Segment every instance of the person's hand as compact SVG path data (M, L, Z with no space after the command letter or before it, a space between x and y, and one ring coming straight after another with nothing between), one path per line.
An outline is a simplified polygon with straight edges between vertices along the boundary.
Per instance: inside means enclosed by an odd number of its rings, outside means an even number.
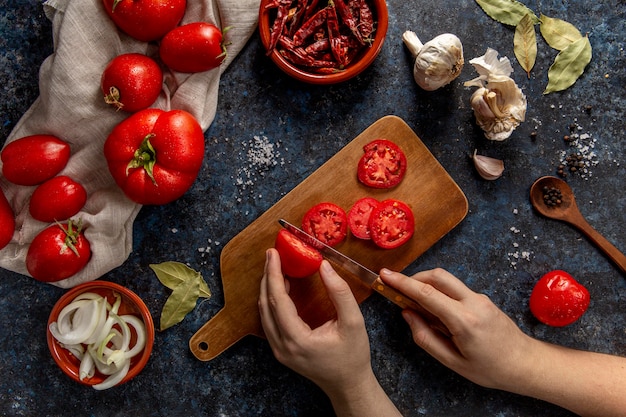
M269 249L263 278L261 282L259 305L262 325L273 352L278 361L310 379L326 391L340 389L357 383L371 372L370 357L370 347L363 316L348 284L335 272L327 261L323 262L320 271L320 275L330 298L337 312L337 317L312 330L298 315L296 308L288 293L288 287L280 269L280 260L278 252L273 249Z
M577 350L543 342L524 334L519 327L484 295L476 293L451 274L441 268L417 273L411 277L386 270L381 270L381 280L404 293L442 321L449 331L450 337L430 326L417 312L407 309L403 310L403 316L410 326L415 343L452 370L483 386L500 389L544 400L564 407L582 416L625 416L626 398L623 394L623 388L626 384L626 358L613 355Z
M296 307L288 293L290 287L282 274L279 253L274 249L269 249L266 253L266 263L260 289L260 294L258 303L263 329L274 354L278 361L311 380L321 388L330 398L337 416L400 416L399 412L381 388L372 370L369 341L363 316L349 286L333 269L327 261L323 261L320 270L320 275L329 297L336 310L336 317L313 329L299 317Z
M526 371L526 366L533 361L532 350L528 346L535 341L522 332L517 325L485 296L474 292L458 279L443 269L437 269L420 272L410 277L383 269L380 278L389 285L399 290L417 302L440 319L450 332L450 338L433 328L415 311L407 309L403 311L403 316L410 326L415 343L446 366L463 376L483 386L505 389L515 381L516 375Z

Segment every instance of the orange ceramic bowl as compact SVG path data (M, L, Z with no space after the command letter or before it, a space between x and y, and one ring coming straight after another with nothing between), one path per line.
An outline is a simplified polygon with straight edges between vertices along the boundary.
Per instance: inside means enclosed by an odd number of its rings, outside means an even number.
M49 317L47 331L47 340L48 346L54 360L64 373L79 383L91 386L103 382L107 377L96 371L95 376L82 380L79 377L80 360L68 350L62 347L49 330L50 324L56 321L62 309L74 300L79 294L90 292L106 297L109 303L113 304L116 300L115 294L121 295L121 302L118 313L120 315L135 315L143 321L146 331L146 339L143 351L132 358L130 368L127 374L118 385L128 381L137 375L145 366L151 354L154 341L154 325L152 317L145 303L132 291L120 285L111 282L97 280L78 285L67 292L55 304ZM133 346L136 340L136 333L130 325L132 333L130 345Z
M294 78L304 82L321 85L334 84L349 80L362 72L372 64L380 52L384 43L388 27L388 12L385 0L367 0L373 15L375 33L371 45L363 47L349 64L344 69L331 73L317 73L303 66L296 65L286 58L278 51L278 47L274 48L270 55L271 60L283 71ZM261 0L258 26L260 37L266 51L270 48L271 31L277 12L275 7L266 7L270 2L275 4L276 0ZM325 5L326 1L319 2Z

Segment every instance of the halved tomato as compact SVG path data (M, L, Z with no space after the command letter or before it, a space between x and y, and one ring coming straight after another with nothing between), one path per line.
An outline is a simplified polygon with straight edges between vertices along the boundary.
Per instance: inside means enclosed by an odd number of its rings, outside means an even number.
M394 249L404 244L413 236L414 232L415 224L413 212L407 204L401 201L394 199L388 199L383 201L372 211L369 222L370 234L372 241L378 246L385 249Z
M281 261L281 266L283 274L293 278L304 278L312 275L319 270L323 258L320 252L314 248L298 239L296 236L285 229L281 229L277 235L275 242L275 248L279 253Z
M359 161L357 169L357 177L360 182L368 186L375 188L390 188L399 184L403 178L405 174L407 166L407 160L405 155L401 148L394 143L386 139L381 138L373 141L364 146L364 154Z
M348 223L346 212L339 206L333 203L327 202L323 202L314 206L307 211L304 216L302 226L303 230L329 246L334 246L344 240L347 234Z
M348 214L348 221L350 230L355 237L362 239L370 239L369 221L371 213L378 205L379 201L371 197L365 197L356 201L349 211Z

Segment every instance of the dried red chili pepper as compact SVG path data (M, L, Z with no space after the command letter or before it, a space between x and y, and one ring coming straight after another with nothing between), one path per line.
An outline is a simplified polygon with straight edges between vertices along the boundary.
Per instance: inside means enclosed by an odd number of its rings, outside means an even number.
M351 10L346 5L343 0L329 0L329 4L334 3L338 13L342 20L347 26L361 44L365 43L358 28L358 22L354 17Z
M325 24L327 16L327 8L323 8L316 13L299 28L295 33L293 37L294 45L299 46L303 44L307 38L312 35Z
M272 27L270 37L270 43L268 48L267 55L271 54L276 46L278 39L282 33L286 24L287 20L289 16L289 9L294 0L274 0L265 7L268 8L277 8L277 14Z
M365 0L360 0L359 9L359 20L358 27L361 34L363 41L371 43L373 40L371 36L374 30L374 25L373 14L371 9Z
M344 46L342 42L341 37L336 9L333 2L329 0L329 5L327 15L328 37L330 44L330 48L333 55L341 67L345 66L346 60L347 47Z

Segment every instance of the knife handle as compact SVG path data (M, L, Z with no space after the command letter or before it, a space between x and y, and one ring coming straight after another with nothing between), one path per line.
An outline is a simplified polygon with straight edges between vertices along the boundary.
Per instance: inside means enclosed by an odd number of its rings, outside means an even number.
M403 309L407 308L412 309L419 313L429 323L431 327L450 337L451 335L446 326L442 323L440 319L428 311L414 300L393 288L388 286L378 277L372 285L372 289L374 290Z

